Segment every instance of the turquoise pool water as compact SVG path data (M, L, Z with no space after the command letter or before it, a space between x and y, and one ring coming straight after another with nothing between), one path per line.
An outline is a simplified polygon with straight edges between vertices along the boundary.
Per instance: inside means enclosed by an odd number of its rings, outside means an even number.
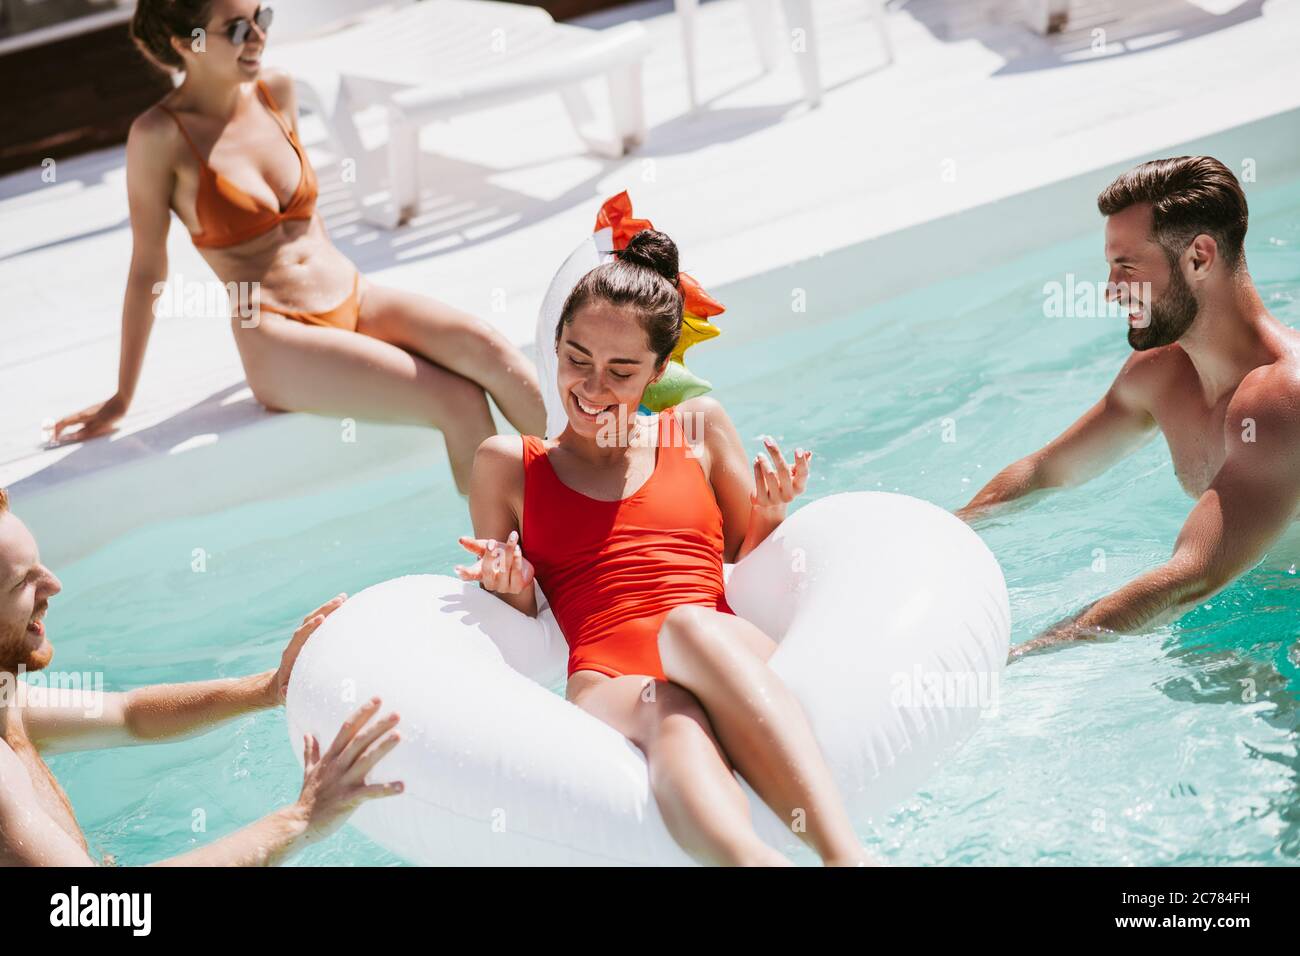
M1259 568L1182 621L1118 643L1080 648L1015 664L1004 678L999 709L923 790L863 836L880 856L895 864L1161 864L1294 863L1300 856L1297 694L1300 690L1300 576L1284 561ZM1043 317L1043 283L1105 279L1100 228L1094 236L1044 250L976 276L946 281L864 311L740 346L706 345L692 352L693 367L712 380L752 450L763 431L818 451L808 499L853 489L897 490L957 508L1001 466L1052 438L1103 391L1128 352L1122 320ZM328 597L408 572L449 570L462 557L455 540L470 524L441 467L428 466L345 489L138 530L70 567L56 568L66 587L48 615L59 670L104 671L109 689L245 673L273 666L297 619ZM166 745L53 758L94 848L126 864L146 863L224 834L296 796L301 778L280 711L235 721L197 739ZM981 529L1006 571L1017 643L1166 557L1190 504L1177 485L1160 439L1102 477ZM1270 309L1288 324L1300 324L1300 182L1251 192L1250 268ZM295 860L297 864L397 864L398 860L349 828ZM206 572L190 569L195 547L207 552ZM191 832L197 809L206 815L206 833Z

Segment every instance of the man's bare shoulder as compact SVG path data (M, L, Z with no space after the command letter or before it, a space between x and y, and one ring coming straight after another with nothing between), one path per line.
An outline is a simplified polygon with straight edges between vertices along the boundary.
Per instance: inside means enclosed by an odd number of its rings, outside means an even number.
M1125 362L1116 379L1116 386L1134 394L1152 394L1163 389L1178 377L1195 373L1195 369L1186 353L1178 343L1140 351L1134 351Z
M0 866L31 865L82 866L93 863L85 852L84 842L79 845L73 834L61 829L41 801L29 769L19 755L7 741L0 739Z
M1228 427L1235 428L1239 418L1243 421L1251 420L1259 427L1267 426L1272 435L1283 438L1293 445L1300 445L1300 353L1283 354L1275 361L1252 370L1239 384L1229 404L1227 416Z
M27 769L7 742L0 737L0 868L22 863L10 833L15 825L29 815L36 806L36 797Z

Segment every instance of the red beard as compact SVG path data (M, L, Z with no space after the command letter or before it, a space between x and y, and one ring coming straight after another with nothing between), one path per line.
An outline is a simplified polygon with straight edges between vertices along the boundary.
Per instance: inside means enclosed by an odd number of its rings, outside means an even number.
M12 673L41 671L50 665L54 654L54 649L46 637L38 638L39 643L34 647L30 646L32 637L25 627L16 640L0 644L0 670Z

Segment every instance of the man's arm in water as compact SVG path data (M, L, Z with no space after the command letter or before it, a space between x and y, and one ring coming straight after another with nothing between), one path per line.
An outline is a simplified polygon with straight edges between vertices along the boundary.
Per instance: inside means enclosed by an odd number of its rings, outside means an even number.
M1216 593L1256 563L1295 517L1300 505L1300 387L1291 388L1292 397L1278 400L1279 390L1258 386L1241 389L1227 411L1226 427L1230 442L1227 457L1208 489L1201 495L1181 530L1169 560L1012 651L1012 659L1079 640L1094 640L1104 635L1130 633L1177 616Z
M1006 467L990 480L956 515L966 521L981 517L1006 504L1044 490L1081 484L1098 475L1145 443L1157 428L1142 396L1149 384L1151 357L1138 352L1128 360L1105 395L1064 432L1046 446Z
M54 821L41 806L25 767L7 744L0 740L0 862L10 865L31 866L88 867L96 864L77 840ZM286 807L207 847L207 861L194 860L197 850L169 862L206 862L210 865L267 865L277 862L288 853L305 829L301 814L293 807Z
M323 757L314 738L306 739L304 785L297 803L278 809L250 825L211 844L166 860L156 865L219 866L264 866L277 864L302 847L335 831L363 800L401 793L401 783L366 784L365 776L399 741L397 733L389 733L398 721L394 714L370 724L380 705L372 700L344 722L329 751ZM95 865L81 845L46 813L38 799L25 766L7 744L0 739L0 864L36 866L91 866Z
M28 734L39 750L47 753L104 748L156 742L196 735L216 724L241 715L282 704L291 672L302 646L328 615L345 601L342 594L306 616L292 638L277 669L245 677L142 687L126 692L106 692L89 689L70 690L35 683L22 685L20 701Z

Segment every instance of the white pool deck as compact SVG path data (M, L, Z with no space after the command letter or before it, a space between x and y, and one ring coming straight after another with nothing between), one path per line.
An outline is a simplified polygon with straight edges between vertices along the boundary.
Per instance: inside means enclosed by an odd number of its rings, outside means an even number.
M912 0L887 15L897 59L887 68L866 5L852 0L816 0L827 96L817 111L803 107L791 57L773 74L761 75L740 0L713 0L700 13L704 108L689 112L678 28L669 3L658 1L587 17L588 26L641 18L654 41L644 75L650 138L641 150L617 162L584 155L556 97L538 98L424 130L424 204L417 220L392 233L365 226L342 190L330 187L332 157L312 150L322 184L322 208L336 242L376 281L422 291L489 318L520 343L530 342L541 297L566 251L590 230L601 199L627 188L638 212L672 234L684 251L683 265L720 297L742 280L1112 164L1300 106L1300 0L1084 2L1076 29L1062 38L1040 39L1018 25L993 23L955 0ZM155 326L135 404L118 434L86 445L46 448L41 425L110 395L115 389L121 300L130 247L122 148L59 162L51 184L34 169L0 179L0 378L0 486L12 486L19 511L25 497L50 491L71 476L211 442L268 417L248 394L227 321L163 318ZM212 276L177 223L170 240L172 274L202 280ZM867 268L843 275L841 285L896 292L902 279ZM1108 29L1109 54L1093 57L1072 52L1090 39L1090 21ZM720 317L724 336L701 348L719 348L744 333L745 309ZM1079 219L1094 214L1085 190L1073 209L1034 208L1034 216ZM972 254L1011 241L1005 234L973 242ZM83 517L92 521L109 503L82 502ZM1113 22L1106 10L1127 7L1141 11ZM303 126L309 148L319 130Z

